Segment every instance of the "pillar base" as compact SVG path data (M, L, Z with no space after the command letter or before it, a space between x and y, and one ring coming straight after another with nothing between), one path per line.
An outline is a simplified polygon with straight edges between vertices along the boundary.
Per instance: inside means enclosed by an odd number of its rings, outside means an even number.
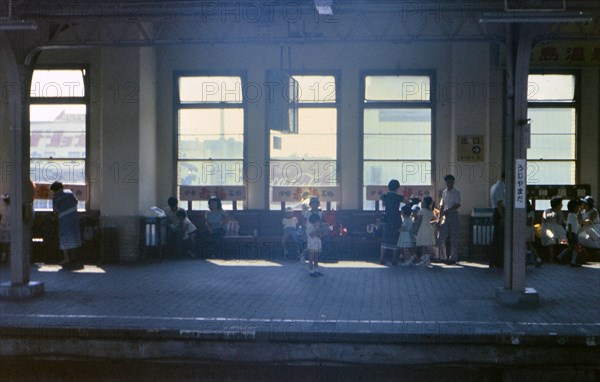
M43 294L45 290L44 283L36 281L31 281L27 284L12 284L11 282L7 282L0 284L0 297L17 298L23 298L34 297L39 296Z
M527 288L523 291L516 291L503 288L496 288L496 300L499 304L504 305L522 307L535 307L539 306L539 294L535 289L531 288Z

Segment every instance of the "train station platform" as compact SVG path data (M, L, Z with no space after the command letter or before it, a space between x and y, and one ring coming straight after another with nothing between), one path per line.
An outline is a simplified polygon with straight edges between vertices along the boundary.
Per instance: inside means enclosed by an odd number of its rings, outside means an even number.
M48 372L44 365L99 363L96 373L131 373L136 365L152 363L166 374L173 374L163 365L183 363L206 371L206 365L227 365L220 370L231 373L242 365L269 365L299 378L294 368L321 366L323 370L359 367L348 376L373 375L373 370L387 370L391 367L427 368L428 378L433 370L448 378L456 368L491 367L495 376L498 370L544 370L547 376L559 378L576 376L578 380L597 380L600 376L600 263L589 263L579 268L547 263L539 268L527 267L527 285L539 293L539 306L528 308L505 306L496 302L495 291L504 284L502 270L474 262L460 262L455 265L433 264L433 268L379 265L374 254L371 260L347 259L329 259L321 264L322 278L309 277L307 264L283 259L187 259L155 261L132 264L90 264L69 268L51 264L32 264L31 280L43 282L46 290L42 296L25 299L0 299L0 365L12 381L21 381L19 375L39 379L35 371ZM10 270L6 263L0 269L0 283L10 279ZM462 371L457 373L457 380L469 380ZM69 380L63 370L57 380ZM230 380L248 380L236 374ZM141 373L148 373L148 367L140 366ZM412 369L418 381L422 375Z

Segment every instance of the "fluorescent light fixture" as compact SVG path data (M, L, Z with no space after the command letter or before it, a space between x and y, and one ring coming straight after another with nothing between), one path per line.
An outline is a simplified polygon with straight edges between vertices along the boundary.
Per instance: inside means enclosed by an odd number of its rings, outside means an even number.
M314 0L315 6L317 11L319 15L333 15L333 0Z
M0 19L0 31L21 30L37 30L37 24L33 21L24 20L6 19Z
M593 16L582 12L545 11L514 11L512 12L505 12L483 13L480 18L479 22L482 23L583 23L593 21Z

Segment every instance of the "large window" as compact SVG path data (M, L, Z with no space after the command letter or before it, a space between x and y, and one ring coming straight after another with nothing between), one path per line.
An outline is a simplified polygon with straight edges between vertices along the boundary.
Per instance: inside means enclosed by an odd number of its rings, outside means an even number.
M568 74L530 74L528 81L528 117L531 123L531 147L527 150L528 170L527 183L532 185L539 184L559 185L576 184L576 130L577 114L576 91L576 76Z
M363 120L363 209L375 209L375 202L366 200L366 185L387 185L390 179L398 179L402 185L430 185L432 181L432 124L431 81L429 76L411 75L366 75L364 79Z
M327 75L293 75L293 79L298 82L298 131L293 133L286 133L271 129L270 137L270 209L281 209L280 203L273 202L272 194L272 187L289 186L304 187L337 186L337 97L335 77ZM277 87L274 88L278 96ZM331 207L336 207L334 202Z
M243 185L243 174L244 114L241 77L235 76L180 76L178 80L177 119L177 143L178 147L177 174L177 186L179 194L179 185L203 185L214 186ZM193 202L193 209L208 209L207 202ZM231 208L232 202L223 201L223 208ZM243 204L238 202L237 207L242 208Z
M30 178L37 183L51 183L55 181L60 181L66 184L86 184L86 148L88 98L88 90L85 84L86 69L37 69L33 71L30 93ZM51 200L45 200L35 199L35 209L47 209L52 208ZM85 208L85 201L80 201L79 209Z

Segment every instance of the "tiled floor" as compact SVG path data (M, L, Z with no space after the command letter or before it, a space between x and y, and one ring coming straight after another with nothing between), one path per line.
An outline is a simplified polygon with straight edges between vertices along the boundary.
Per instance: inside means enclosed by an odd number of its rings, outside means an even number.
M540 303L537 308L522 309L500 305L495 301L495 290L503 285L502 271L476 263L462 262L455 266L437 265L430 269L422 267L382 266L372 261L331 261L321 264L322 278L309 278L307 265L278 259L250 260L194 260L190 259L134 264L88 265L76 270L66 270L57 265L32 265L31 280L44 282L46 291L42 297L22 300L0 299L0 327L141 329L152 330L254 330L291 333L308 329L324 333L354 333L494 335L578 336L587 338L600 336L600 263L594 263L578 268L546 263L542 268L528 267L526 285L539 291ZM0 282L9 280L9 268L5 263L0 269Z

